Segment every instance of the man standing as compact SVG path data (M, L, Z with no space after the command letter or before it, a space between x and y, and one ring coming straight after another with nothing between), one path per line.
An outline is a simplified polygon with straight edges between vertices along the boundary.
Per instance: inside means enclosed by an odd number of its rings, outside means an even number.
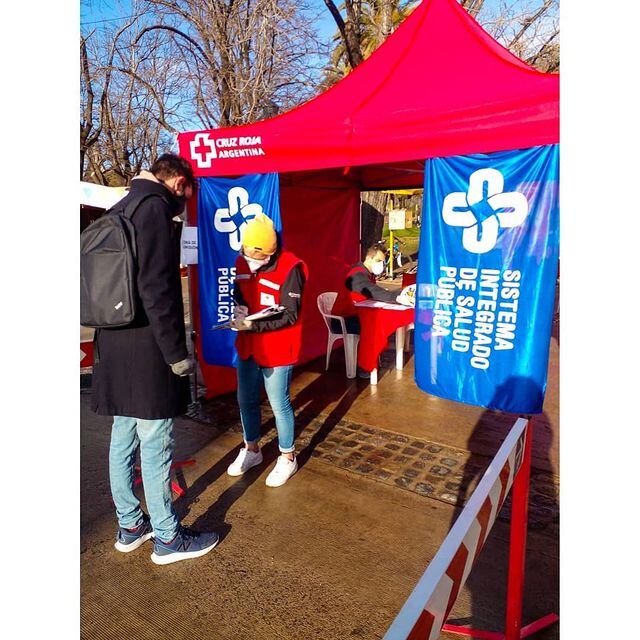
M218 543L217 533L198 533L181 527L173 508L170 474L174 442L172 435L174 417L184 412L190 399L188 376L194 366L186 347L182 293L175 227L171 218L180 213L195 190L195 180L189 163L177 155L166 154L159 157L148 172L144 171L132 181L130 191L117 207L148 194L130 218L135 230L137 275L137 312L132 323L124 327L96 330L92 396L92 409L98 414L114 416L109 456L110 484L119 524L115 548L123 552L133 551L149 539L154 537L154 548L151 558L155 564L166 564L203 555ZM149 517L144 513L134 492L134 463L138 444L140 448L142 478Z

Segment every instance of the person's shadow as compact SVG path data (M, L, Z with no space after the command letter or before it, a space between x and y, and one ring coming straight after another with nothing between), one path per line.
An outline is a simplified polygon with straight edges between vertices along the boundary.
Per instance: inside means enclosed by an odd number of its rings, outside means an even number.
M457 507L450 524L451 528L516 420L520 417L532 417L532 464L530 484L528 530L546 532L557 546L558 502L556 488L549 473L553 469L549 455L552 442L552 431L547 413L524 415L488 409L481 415L467 442L467 450L471 453L462 470L450 488L457 491ZM508 538L498 537L495 522L464 586L470 595L471 616L467 618L449 618L449 624L471 626L475 629L498 631L504 628L509 548ZM559 596L559 564L552 551L546 554L527 554L523 606L523 625L553 611L557 612ZM542 391L535 382L527 378L515 376L509 379L496 390L492 405L499 405L504 397L512 397L516 393L539 399L542 405ZM497 518L510 523L511 497L512 487ZM556 638L558 633L556 625L535 637Z
M353 404L368 384L367 380L347 379L345 375L332 375L329 380L322 370L321 375L299 392L293 400L294 410L299 409L298 419L296 423L296 430L297 436L316 419L320 418L321 426L313 435L307 445L302 448L297 455L299 468L303 467L314 453L317 447L343 419ZM337 360L334 367L344 367L344 363ZM325 413L330 405L335 405L329 412Z
M311 422L320 419L321 425L306 444L297 451L298 468L302 468L313 454L317 445L323 441L344 416L366 385L356 379L349 380L342 376L328 378L323 371L317 378L292 397L292 407L297 414L295 424L296 440ZM247 472L226 489L208 509L196 519L192 528L203 531L214 530L219 532L222 540L232 527L225 521L229 509L261 475L265 469L273 464L279 455L278 440L273 416L262 421L261 434L261 448L263 455L263 463ZM234 447L193 483L175 503L178 514L181 518L198 497L223 474L237 455L238 448ZM304 367L313 368L319 366L320 358ZM326 416L327 407L335 404ZM266 434L272 435L269 440L265 441ZM300 375L301 370L296 370L294 376Z
M261 447L265 463L249 470L232 485L228 487L213 505L191 525L195 530L208 531L214 530L220 534L221 542L226 536L232 527L224 521L227 510L247 489L258 477L266 464L277 456L277 441L271 440ZM177 479L184 493L173 502L179 520L183 520L189 513L192 506L200 501L200 496L225 473L228 467L238 455L238 447L233 447L211 467L190 484L186 484L177 472ZM207 413L216 414L215 425L222 433L236 429L240 419L235 392L217 397L204 403ZM268 433L275 425L274 418L262 419L261 433Z

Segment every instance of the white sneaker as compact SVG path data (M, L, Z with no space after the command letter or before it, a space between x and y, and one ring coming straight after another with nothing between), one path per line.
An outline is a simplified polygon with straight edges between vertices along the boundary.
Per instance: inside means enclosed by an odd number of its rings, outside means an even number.
M289 460L285 455L280 455L274 468L269 474L266 479L266 485L270 487L278 487L284 484L298 469L297 460L295 456L293 461Z
M257 452L250 451L244 446L240 451L234 462L228 467L227 472L229 476L240 476L242 475L251 468L262 463L263 457L261 450Z

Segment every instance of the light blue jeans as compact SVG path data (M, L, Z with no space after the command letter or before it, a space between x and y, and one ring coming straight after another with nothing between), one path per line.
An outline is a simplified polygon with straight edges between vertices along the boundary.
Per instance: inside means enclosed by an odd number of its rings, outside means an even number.
M163 541L171 541L178 532L179 524L173 506L170 472L174 441L172 435L173 419L145 420L132 417L114 416L109 455L109 466L111 490L120 527L132 529L143 522L143 514L139 501L134 492L134 472L136 449L140 446L141 469L145 499L155 535Z
M259 366L251 356L248 360L238 359L237 367L238 383L238 399L245 442L252 444L259 440L261 423L260 396L261 385L263 381L268 398L275 417L280 453L290 453L294 451L294 414L290 400L290 385L293 369L293 365L268 368Z

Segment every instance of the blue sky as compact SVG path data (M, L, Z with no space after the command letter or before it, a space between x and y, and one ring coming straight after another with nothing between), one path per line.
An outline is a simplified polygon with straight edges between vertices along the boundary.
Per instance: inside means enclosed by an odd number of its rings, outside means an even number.
M102 27L116 27L125 22L133 13L132 7L136 0L81 0L80 13L81 33L88 33L94 29L98 30ZM310 5L317 11L319 17L317 26L320 37L323 41L328 42L332 39L337 29L333 18L322 0L309 0ZM318 69L328 62L323 55L317 61ZM199 123L194 121L191 126L198 128ZM189 121L189 117L182 113L186 117Z
M136 0L81 0L81 24L83 33L87 28L98 28L107 21L112 24L123 21L132 14L131 8ZM333 19L323 0L308 0L310 5L318 10L319 18L317 25L320 36L323 40L328 41L336 34L337 28ZM483 13L494 11L498 5L498 0L484 0ZM515 5L523 0L514 0L511 4Z
M108 21L114 24L125 19L132 14L131 7L133 3L131 0L82 0L80 11L81 26L83 31L88 28L98 27ZM334 20L322 0L309 0L311 5L319 10L320 16L318 27L321 38L329 40L337 31Z

